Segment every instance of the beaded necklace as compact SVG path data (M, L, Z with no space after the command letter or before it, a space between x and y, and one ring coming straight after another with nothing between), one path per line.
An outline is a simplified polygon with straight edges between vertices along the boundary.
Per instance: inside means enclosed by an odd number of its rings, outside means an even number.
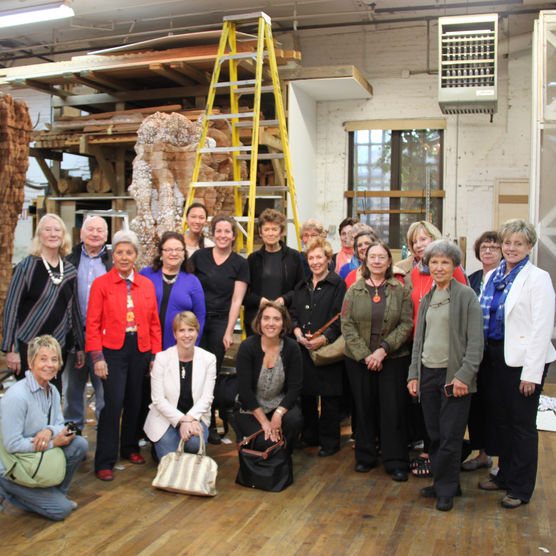
M60 273L59 277L55 277L52 272L51 268L47 261L45 257L41 253L41 258L46 269L50 279L54 285L59 285L63 281L64 273L63 259L59 257Z

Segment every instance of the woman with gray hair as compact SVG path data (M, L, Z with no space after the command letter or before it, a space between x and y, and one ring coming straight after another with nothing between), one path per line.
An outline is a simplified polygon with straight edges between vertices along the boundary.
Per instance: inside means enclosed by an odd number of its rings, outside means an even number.
M555 295L550 275L530 262L529 255L538 238L532 224L520 219L506 221L499 232L503 258L497 268L487 275L481 297L481 304L484 320L484 337L486 345L482 371L488 373L496 387L486 392L494 417L499 459L499 471L497 475L479 483L479 488L486 490L503 490L507 493L500 502L504 508L515 508L530 501L535 485L538 455L538 438L536 419L539 398L550 362L556 360L556 352L551 342L554 323Z
M18 380L23 379L28 366L27 355L27 345L32 338L42 334L51 334L56 338L64 352L77 348L77 368L84 365L84 345L85 341L75 282L77 275L77 270L72 264L64 260L71 247L70 238L64 223L57 214L46 214L40 219L29 251L30 255L24 259L16 266L10 283L4 308L3 333L3 341L0 349L5 352L8 369L13 372ZM61 392L61 377L53 379L53 383Z
M161 350L161 333L155 289L152 281L133 270L139 250L139 244L136 234L131 231L119 231L114 236L112 244L112 254L114 266L110 271L96 279L91 288L87 314L86 351L91 353L95 374L103 380L105 406L100 415L98 426L95 459L95 473L100 480L108 481L113 479L113 468L117 460L120 423L121 416L121 431L120 448L121 456L136 464L146 463L140 453L138 444L142 426L140 417L144 381L148 379L152 356Z
M410 394L415 397L420 395L427 432L430 438L430 454L434 484L421 490L422 497L437 499L436 509L449 512L453 506L453 497L461 494L459 478L462 444L467 422L471 398L470 393L476 391L476 377L483 353L482 320L481 307L473 290L454 279L454 271L461 263L461 250L448 240L436 240L425 249L424 260L435 284L420 302L407 386Z
M67 498L67 492L71 481L80 463L86 455L88 446L86 440L64 425L59 393L50 383L60 370L62 362L60 345L52 335L42 335L31 340L28 345L28 357L30 370L25 371L24 379L9 388L0 402L0 419L1 427L0 444L0 498L4 512L14 515L27 511L36 513L53 520L63 520L77 507L77 503ZM62 449L65 462L65 474L58 484L46 487L34 486L26 486L15 481L11 472L6 472L12 454L40 454L41 461L44 454L56 448ZM53 451L46 457L55 456Z

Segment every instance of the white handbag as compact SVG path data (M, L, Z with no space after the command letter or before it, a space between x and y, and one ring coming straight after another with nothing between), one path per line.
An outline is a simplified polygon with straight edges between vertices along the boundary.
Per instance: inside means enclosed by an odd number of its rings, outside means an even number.
M203 496L215 496L217 492L215 487L218 468L217 463L205 453L205 444L203 435L201 434L198 454L184 453L184 441L180 440L177 450L163 456L158 466L157 474L152 483L153 487L173 492Z

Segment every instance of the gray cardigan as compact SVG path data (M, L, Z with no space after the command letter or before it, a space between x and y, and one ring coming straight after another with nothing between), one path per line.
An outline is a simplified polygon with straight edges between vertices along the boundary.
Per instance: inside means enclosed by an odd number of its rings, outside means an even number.
M11 386L0 401L0 425L2 429L2 439L6 451L11 453L20 452L34 452L32 441L36 434L47 427L48 421L48 415L43 412L37 403L28 385L27 380L24 379ZM57 389L51 385L51 408L50 428L53 433L53 438L63 430L64 423L60 401L60 395ZM2 474L5 470L0 460L0 471ZM47 448L50 449L54 447L51 439Z
M452 382L453 378L457 378L468 386L470 392L476 392L476 377L483 354L484 341L483 336L483 319L481 307L475 293L471 288L460 283L453 278L450 285L450 301L449 316L450 320L449 337L449 355L446 379L447 384ZM422 362L421 362L424 341L426 324L425 319L436 285L421 300L418 314L411 362L408 375L408 381L416 379L420 382Z

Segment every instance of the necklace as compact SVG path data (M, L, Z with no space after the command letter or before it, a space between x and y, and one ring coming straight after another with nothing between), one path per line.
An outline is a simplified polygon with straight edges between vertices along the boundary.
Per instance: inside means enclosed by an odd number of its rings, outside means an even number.
M54 285L59 285L63 281L64 273L63 261L60 257L59 259L60 270L60 274L57 278L53 274L50 266L45 257L41 253L41 257L44 265L51 280Z
M375 294L372 299L373 303L379 303L382 299L378 292L378 288L382 287L386 281L386 279L382 279L384 280L378 285L376 285L373 281L371 277L369 277L370 286L371 284L375 289Z
M162 276L163 280L165 283L170 285L175 283L177 279L178 275L179 274L174 275L173 278L167 278L163 271Z

